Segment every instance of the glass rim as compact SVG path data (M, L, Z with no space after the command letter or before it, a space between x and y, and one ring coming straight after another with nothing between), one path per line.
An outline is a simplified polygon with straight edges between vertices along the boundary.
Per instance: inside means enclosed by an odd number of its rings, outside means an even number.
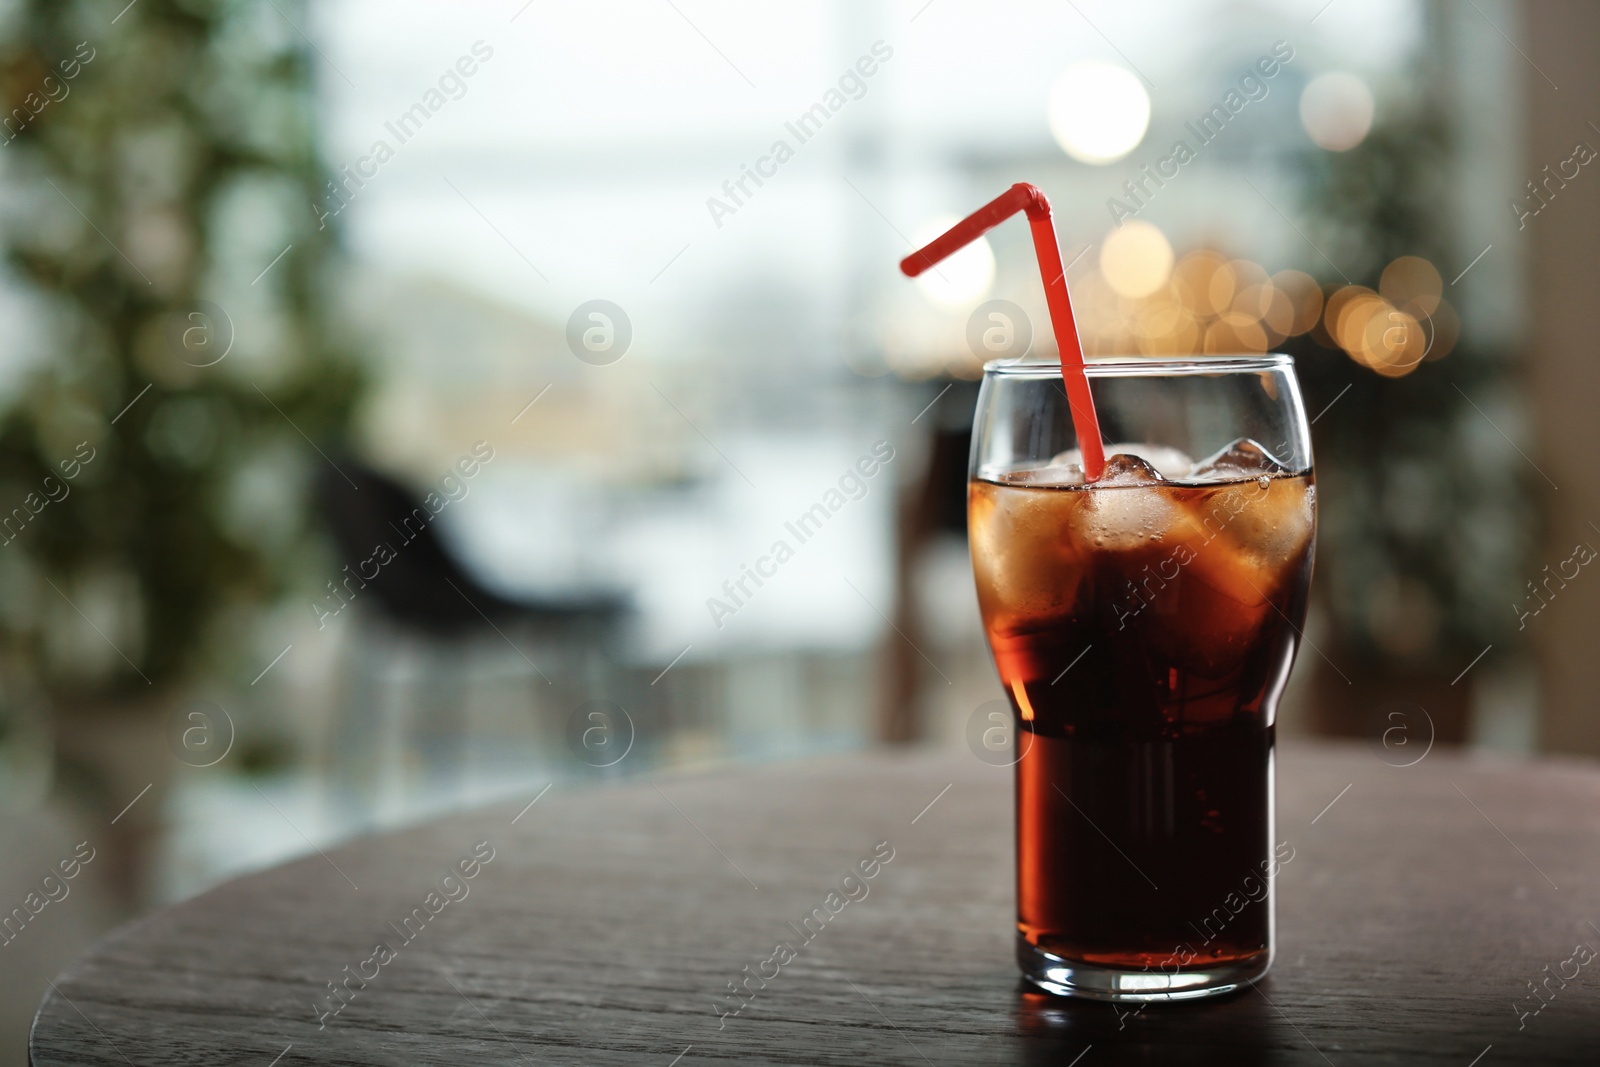
M1255 373L1293 368L1295 362L1291 356L1280 353L1230 355L1195 355L1176 358L1115 357L1106 359L1088 359L1084 365L1087 377L1152 377L1230 373ZM983 365L984 376L1050 377L1061 375L1061 361L1057 360L991 360Z

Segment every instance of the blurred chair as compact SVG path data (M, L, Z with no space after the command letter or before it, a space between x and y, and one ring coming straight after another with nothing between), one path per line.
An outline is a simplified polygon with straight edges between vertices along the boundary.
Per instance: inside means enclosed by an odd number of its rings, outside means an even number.
M472 679L474 653L509 647L530 667L529 713L537 715L541 705L567 705L560 697L598 690L631 611L625 598L609 595L573 599L505 597L486 586L461 565L438 534L422 501L395 479L346 454L318 473L314 495L333 543L341 576L358 575L350 606L357 609L350 666L351 690L339 703L330 746L335 773L345 785L354 784L360 764L388 742L433 760L439 771L460 776L468 737L465 692ZM382 713L381 685L398 674L414 677L415 716ZM395 555L368 578L377 546L389 545Z
M927 720L927 667L920 648L926 643L926 627L916 604L915 576L919 559L939 535L966 536L966 496L972 420L979 382L935 379L926 388L941 387L923 430L928 435L921 468L900 490L895 547L895 600L893 612L893 631L885 640L886 676L876 729L880 742L901 743L927 739L929 727Z

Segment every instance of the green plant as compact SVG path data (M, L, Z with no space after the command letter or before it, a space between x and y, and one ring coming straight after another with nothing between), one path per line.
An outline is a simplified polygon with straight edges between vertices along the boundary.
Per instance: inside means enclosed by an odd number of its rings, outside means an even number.
M4 199L7 286L23 293L41 352L7 391L0 419L0 650L7 666L62 696L132 695L179 684L206 663L225 664L253 609L284 590L310 539L301 486L311 463L324 462L310 443L337 435L345 424L361 378L333 323L328 295L337 249L311 208L327 178L316 152L310 48L289 19L304 20L303 4L280 0L142 0L115 17L100 3L15 0L0 39L0 149L8 181Z
M1516 643L1514 604L1521 600L1526 559L1537 534L1532 486L1537 476L1484 411L1517 394L1506 353L1454 334L1454 315L1446 308L1419 322L1425 338L1439 349L1400 377L1383 377L1337 350L1301 337L1295 350L1310 412L1329 411L1314 427L1320 490L1332 505L1324 508L1317 578L1339 650L1385 667L1453 675L1492 643L1498 654ZM1331 280L1330 292L1349 282L1377 290L1383 268L1399 256L1420 256L1436 264L1465 263L1476 250L1454 247L1446 212L1452 141L1444 107L1426 91L1414 102L1390 102L1387 116L1358 147L1343 153L1315 152L1307 157L1306 205L1318 223L1312 231L1318 246L1348 275ZM1460 292L1444 285L1447 300Z

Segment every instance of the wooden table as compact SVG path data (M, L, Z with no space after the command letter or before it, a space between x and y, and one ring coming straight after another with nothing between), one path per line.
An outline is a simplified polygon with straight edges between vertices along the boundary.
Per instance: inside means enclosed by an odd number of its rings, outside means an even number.
M1280 750L1278 835L1296 849L1280 876L1278 963L1260 987L1208 1002L1127 1009L1049 997L1022 989L1012 960L1010 769L988 767L967 753L882 752L593 787L560 783L526 809L526 800L364 840L230 883L115 931L56 983L39 1010L30 1046L34 1065L274 1064L768 1064L1161 1064L1594 1063L1600 1051L1600 961L1571 964L1577 944L1600 947L1600 771L1579 762L1466 760L1436 749L1414 767L1387 766L1372 749L1298 744ZM880 841L894 856L785 965L767 964L778 941L802 944L795 928ZM735 1017L716 1014L731 980L777 971ZM465 857L474 878L441 883L441 875ZM1547 1003L1530 999L1530 983L1547 980ZM346 1004L329 993L333 981L352 991ZM406 941L395 927L417 911Z

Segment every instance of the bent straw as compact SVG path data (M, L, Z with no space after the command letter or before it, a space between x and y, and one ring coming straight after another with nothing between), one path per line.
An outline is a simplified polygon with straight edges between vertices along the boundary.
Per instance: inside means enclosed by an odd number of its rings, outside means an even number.
M1104 470L1104 449L1067 286L1049 202L1040 190L1028 183L1017 184L952 227L947 232L900 261L901 271L914 278L1021 210L1028 216L1052 325L1061 358L1061 369L1074 428L1080 446L1086 482L1098 481Z

